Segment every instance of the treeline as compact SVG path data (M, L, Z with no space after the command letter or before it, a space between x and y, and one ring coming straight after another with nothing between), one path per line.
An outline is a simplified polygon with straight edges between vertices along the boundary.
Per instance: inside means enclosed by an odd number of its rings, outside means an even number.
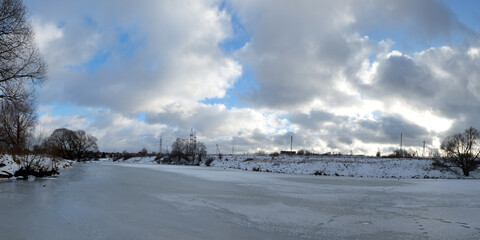
M12 175L19 177L28 178L28 174L38 177L50 176L58 173L57 162L63 159L82 161L93 159L97 156L98 148L95 137L82 130L78 130L74 131L66 128L55 129L47 138L41 137L23 133L22 138L18 138L14 142L10 138L2 139L0 146L0 153L10 155L15 163L20 164L20 169Z
M199 165L202 163L208 165L209 162L213 161L213 159L207 159L207 149L204 143L197 141L192 141L188 139L177 138L171 145L171 151L167 153L156 153L154 152L148 153L147 149L143 148L140 152L130 152L124 151L121 153L102 153L102 157L111 157L115 161L125 161L132 158L137 157L155 157L155 161L160 164L190 165Z
M34 152L39 153L46 154L52 156L70 160L83 161L91 159L95 157L98 151L97 138L87 133L83 130L78 130L74 131L69 129L63 128L53 130L52 134L38 145L33 146Z

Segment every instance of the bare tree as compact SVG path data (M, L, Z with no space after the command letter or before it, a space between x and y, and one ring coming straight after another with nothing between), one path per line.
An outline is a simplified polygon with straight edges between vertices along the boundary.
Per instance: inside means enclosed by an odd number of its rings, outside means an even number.
M34 104L26 101L21 102L1 101L0 99L0 141L4 144L9 152L15 155L24 153L26 150L28 138L32 136L33 129L36 121L36 116L32 105Z
M73 149L75 156L78 161L82 160L86 158L88 153L91 152L96 152L98 151L97 138L89 134L88 134L83 130L77 130L75 132L73 144Z
M75 132L69 129L64 128L60 128L53 131L51 135L44 144L43 148L52 155L67 159L74 159L73 146L73 141Z
M452 165L461 168L465 176L469 176L470 171L476 170L480 162L479 158L480 152L480 135L479 131L471 127L466 129L463 133L460 133L449 136L444 139L441 145L441 148L447 156L440 161L437 161L437 165L443 166L447 166Z
M207 149L204 143L200 142L197 142L196 147L196 152L197 158L198 158L196 163L201 163L206 158L207 154Z
M142 148L139 153L140 156L147 156L148 154L148 150L146 148Z
M28 83L42 83L46 78L46 65L34 41L34 34L26 16L27 12L24 2L21 0L0 0L0 99L12 101L18 101L26 98L25 96L31 93L29 91L25 91L28 87Z
M170 155L177 158L177 160L179 160L186 157L188 153L188 140L186 139L177 138L172 144L171 148L172 148Z
M0 141L5 149L12 154L16 154L23 153L26 149L26 142L31 136L35 121L34 90L36 85L43 82L46 78L46 65L34 41L34 34L30 25L27 19L27 12L25 4L22 0L0 0Z
M56 157L50 155L46 152L41 150L40 145L45 141L45 137L44 132L36 136L28 138L26 145L26 149L29 151L24 154L17 156L21 164L21 168L15 172L14 176L18 177L22 177L27 180L30 174L37 177L43 177L58 174L58 169L57 164L59 159Z
M45 144L45 148L50 149L53 155L72 160L75 159L79 161L85 159L88 155L89 152L98 152L97 140L93 135L88 134L83 130L72 131L72 130L64 128L60 128L55 130L51 135L48 140Z
M171 161L173 157L178 163L193 164L198 164L206 157L207 153L206 146L201 142L196 142L195 146L190 143L188 139L177 138L171 146L172 150L170 154Z

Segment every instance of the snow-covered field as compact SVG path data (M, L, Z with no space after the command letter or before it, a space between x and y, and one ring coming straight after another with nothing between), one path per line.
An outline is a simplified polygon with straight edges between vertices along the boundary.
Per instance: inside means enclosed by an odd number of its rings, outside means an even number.
M54 163L51 158L47 157L38 158L34 158L30 156L26 159L32 162L32 166L37 165L35 166L40 166L48 170L52 170L52 166L57 166L59 170L72 166L73 161L69 160L59 160ZM21 168L21 164L16 163L13 159L11 155L0 155L0 179L16 174L14 173Z
M124 163L132 163L149 164L158 164L154 161L156 157L157 156L148 156L146 157L135 157L129 158L126 160L122 160L124 159L119 160L119 162ZM113 161L110 159L105 159L105 160L109 161Z
M367 177L382 178L463 178L460 169L456 169L458 173L432 168L432 159L412 159L390 158L379 158L359 156L294 156L282 155L273 157L271 156L246 155L228 155L224 156L220 159L215 155L211 155L215 158L210 166L217 167L239 169L243 170L295 174L304 174L309 175L313 174L331 176ZM470 178L480 178L480 170L472 172Z
M225 155L220 159L217 154L208 156L214 159L210 165L212 167L238 169L242 170L306 175L340 176L355 177L382 178L413 178L418 179L433 178L452 179L465 178L460 169L452 169L455 171L448 171L444 169L437 169L432 167L433 159L387 158L382 158L359 156L321 156L317 155L305 156L297 156L283 155L272 157L273 156L248 155ZM121 159L117 163L126 163L157 164L154 157L135 157L125 160ZM470 173L469 178L480 179L480 169ZM110 159L103 159L103 161L113 161Z

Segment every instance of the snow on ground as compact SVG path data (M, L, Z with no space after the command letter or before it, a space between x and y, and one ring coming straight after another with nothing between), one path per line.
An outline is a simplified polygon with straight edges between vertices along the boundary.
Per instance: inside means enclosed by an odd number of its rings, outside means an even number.
M412 159L408 158L383 158L359 156L328 156L312 155L308 156L288 155L273 156L248 155L225 155L220 159L217 154L208 156L214 159L210 166L212 167L238 169L250 171L256 171L308 175L340 176L355 177L384 178L437 178L452 179L465 178L460 169L454 169L456 172L433 168L432 165L433 160L426 158ZM140 164L157 164L154 155L150 157L133 157L126 160L120 159L115 163ZM480 169L470 173L470 178L480 179ZM99 159L102 161L112 162L112 159Z
M125 160L121 159L121 162L126 163L132 163L149 164L158 164L154 161L156 157L157 156L149 156L147 157L135 157L129 158Z
M251 171L257 171L296 174L305 174L309 175L314 174L332 176L366 177L381 178L464 178L460 169L456 169L458 173L439 169L434 169L432 166L433 159L413 159L391 158L380 158L360 156L296 156L282 155L273 157L271 156L246 155L228 155L221 158L221 159L216 156L210 166L217 167L239 169ZM478 170L470 173L470 178L480 178L480 171Z
M146 156L144 157L133 157L125 159L121 158L121 159L115 161L111 158L102 158L98 159L98 161L103 162L109 162L126 163L130 163L149 164L159 164L155 161L156 157L157 156Z
M5 178L6 178L10 175L14 175L16 171L20 169L21 168L21 164L16 163L13 159L11 155L0 155L0 179ZM38 159L34 159L29 156L27 157L28 161L33 161L32 165L44 166L48 166L47 170L51 170L53 168L51 168L54 164L51 158L47 157L43 157ZM73 161L69 160L65 160L63 159L61 160L56 162L55 164L58 168L59 169L63 169L72 166L73 162Z
M3 174L9 175L9 174L13 175L16 171L20 169L20 165L14 162L11 155L0 155L0 166L4 166L2 167L0 167L0 174L5 175Z

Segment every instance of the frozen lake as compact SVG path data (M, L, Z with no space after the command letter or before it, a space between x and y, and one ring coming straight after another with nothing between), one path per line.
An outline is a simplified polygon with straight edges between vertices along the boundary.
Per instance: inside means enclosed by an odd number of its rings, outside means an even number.
M407 180L304 176L194 167L96 163L92 164L78 164L66 170L56 179L45 179L27 182L19 181L0 181L0 239L233 239L470 239L480 239L480 180Z

